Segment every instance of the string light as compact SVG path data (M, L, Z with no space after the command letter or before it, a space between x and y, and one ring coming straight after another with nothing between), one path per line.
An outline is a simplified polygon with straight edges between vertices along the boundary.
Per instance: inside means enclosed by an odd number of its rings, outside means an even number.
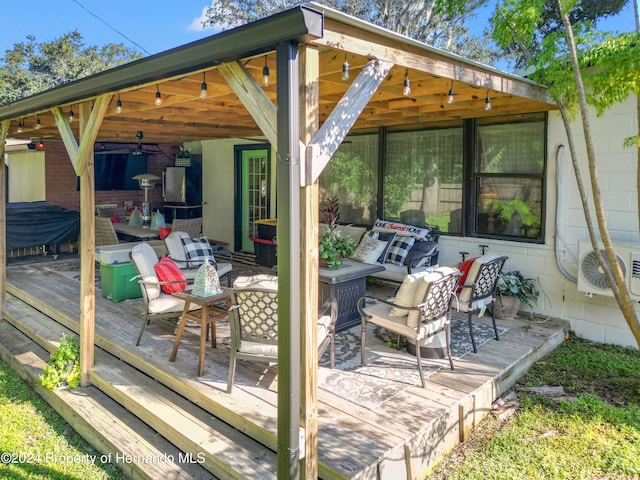
M490 96L489 95L489 90L487 90L487 95L485 101L485 111L489 111L492 109Z
M155 103L156 105L160 105L163 103L161 94L159 90L159 86L157 85L156 84L156 88L157 90L155 96Z
M203 72L203 81L201 85L201 89L200 94L199 96L201 100L205 100L208 96L206 78L206 72Z
M22 133L23 131L23 124L22 120L19 120L17 128L17 133Z
M116 105L116 114L121 114L122 112L122 103L120 98L120 94L118 92L118 97Z
M35 127L36 130L39 130L41 127L41 122L39 118L39 116L37 116Z
M72 123L74 120L75 115L74 117L73 107L71 105L68 119L69 123Z
M454 94L453 81L451 81L451 87L449 91L447 103L449 104L453 104L454 102Z
M408 75L408 69L407 69L405 74L404 83L403 94L405 97L410 95L411 93L410 81Z
M265 55L265 61L263 69L262 86L267 88L270 84L270 71L267 65L267 55Z
M349 72L350 66L347 60L347 54L345 54L345 59L342 68L342 77L341 77L343 81L347 81L349 78Z

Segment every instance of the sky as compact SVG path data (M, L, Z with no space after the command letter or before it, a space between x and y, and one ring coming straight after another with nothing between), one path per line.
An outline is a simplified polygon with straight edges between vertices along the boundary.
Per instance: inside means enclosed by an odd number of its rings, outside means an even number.
M0 31L0 57L16 43L25 41L27 35L35 35L37 43L46 42L77 29L83 37L86 45L104 45L108 43L122 43L129 47L138 49L145 55L156 54L216 33L211 29L202 29L201 20L210 1L205 0L3 0L0 9L2 24ZM631 1L624 10L616 19L609 20L598 27L609 30L630 31L636 29ZM484 17L480 15L474 23L478 25L486 24L486 11Z

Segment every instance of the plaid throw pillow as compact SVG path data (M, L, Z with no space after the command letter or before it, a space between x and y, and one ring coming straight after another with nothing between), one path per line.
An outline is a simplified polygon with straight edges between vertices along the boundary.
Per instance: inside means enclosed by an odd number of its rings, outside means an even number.
M388 251L386 261L395 265L402 266L409 252L413 246L415 242L415 238L407 236L397 236L393 241Z
M206 260L207 261L216 268L217 266L212 249L207 238L194 239L190 238L183 238L181 239L184 249L186 258L190 267L199 266L203 264Z

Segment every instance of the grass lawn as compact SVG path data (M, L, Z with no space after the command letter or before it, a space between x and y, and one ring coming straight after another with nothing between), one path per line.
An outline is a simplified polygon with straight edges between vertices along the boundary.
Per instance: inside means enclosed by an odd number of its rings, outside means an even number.
M0 361L0 477L4 480L61 479L123 479L127 478L114 465L100 461L101 455L77 433L29 386L22 381L4 362Z
M431 473L427 479L616 479L640 479L640 351L581 340L571 335L554 353L538 362L510 390L516 394L520 405L515 414L505 419L489 414L471 434L467 442L456 447ZM539 388L546 387L564 387L560 389Z

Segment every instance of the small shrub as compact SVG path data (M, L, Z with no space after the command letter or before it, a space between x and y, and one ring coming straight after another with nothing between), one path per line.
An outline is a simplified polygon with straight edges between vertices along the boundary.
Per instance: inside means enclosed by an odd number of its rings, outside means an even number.
M77 339L63 334L59 347L51 356L49 362L45 367L42 374L39 378L43 387L50 390L63 387L74 388L80 384L79 349Z

